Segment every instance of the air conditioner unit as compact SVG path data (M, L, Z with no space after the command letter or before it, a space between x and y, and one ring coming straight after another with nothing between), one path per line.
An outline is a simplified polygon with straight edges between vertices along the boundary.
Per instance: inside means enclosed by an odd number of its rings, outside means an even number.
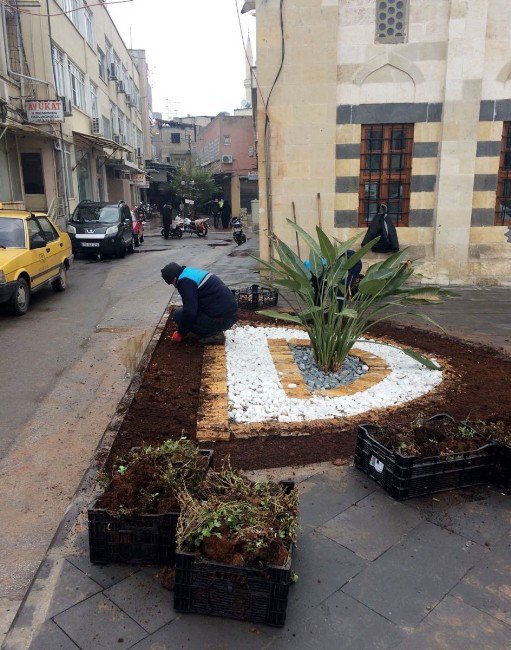
M7 83L4 81L0 80L0 99L2 102L9 103L9 92Z
M233 156L231 155L222 155L222 163L225 164L232 164L233 162Z
M118 82L117 91L120 93L125 93L125 87L123 82L121 81Z
M72 114L72 104L71 100L63 96L59 98L63 104L63 110L64 116L71 116Z
M118 72L117 67L115 63L110 63L110 72L109 76L110 80L112 80L116 81L118 78Z
M117 134L113 134L112 138L113 140L116 144L120 144L121 136Z
M101 132L101 125L99 117L95 117L91 119L91 133L94 134L100 134Z

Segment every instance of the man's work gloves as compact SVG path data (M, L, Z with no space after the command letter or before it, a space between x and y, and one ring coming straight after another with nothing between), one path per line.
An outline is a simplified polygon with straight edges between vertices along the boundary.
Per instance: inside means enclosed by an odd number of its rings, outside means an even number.
M171 340L178 343L182 342L184 337L182 335L181 336L177 330L175 331L174 331L172 335Z

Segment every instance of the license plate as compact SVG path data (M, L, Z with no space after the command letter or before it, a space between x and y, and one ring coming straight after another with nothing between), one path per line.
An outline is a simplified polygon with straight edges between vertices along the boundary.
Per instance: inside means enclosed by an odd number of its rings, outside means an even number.
M98 247L101 245L97 242L81 242L81 246L84 247Z

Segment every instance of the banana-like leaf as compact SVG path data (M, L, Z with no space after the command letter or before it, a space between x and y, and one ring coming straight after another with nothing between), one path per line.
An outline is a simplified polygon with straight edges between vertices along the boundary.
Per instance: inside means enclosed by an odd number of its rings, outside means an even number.
M319 226L316 226L316 230L320 247L321 249L322 255L327 261L328 265L332 265L336 258L336 253L335 246L331 242L329 238Z
M258 314L283 321L301 325L302 323L299 317L294 315L276 311L272 310L263 310L257 312Z
M303 276L308 279L310 279L310 274L308 270L304 264L300 259L289 246L287 246L284 242L280 242L277 248L277 250L282 261L287 263L292 266L297 273Z
M359 284L358 293L362 295L369 295L373 296L377 294L384 288L386 284L386 280L378 280L368 279L364 278Z
M321 248L319 245L306 231L293 221L287 218L287 221L293 229L297 231L304 241L309 245L310 249L320 256L322 255Z
M380 237L376 237L362 247L357 251L347 260L346 267L347 269L351 269L357 263L358 263L367 252L371 250L374 245L380 240Z
M361 238L362 234L358 234L344 242L343 242L338 239L334 237L334 240L340 244L336 251L337 256L342 255L352 248L356 241Z
M294 280L281 279L277 279L269 283L273 288L273 286L286 288L292 291L299 292L302 288L302 284Z
M429 369L438 371L442 368L426 357L425 357L413 350L409 348L401 348L404 353L408 356L412 358L420 363Z
M310 252L310 256L309 260L310 264L310 271L316 278L320 278L323 274L325 267L322 256L315 253L312 249Z
M355 319L358 318L358 314L356 310L351 308L344 308L340 313L340 315L351 319Z

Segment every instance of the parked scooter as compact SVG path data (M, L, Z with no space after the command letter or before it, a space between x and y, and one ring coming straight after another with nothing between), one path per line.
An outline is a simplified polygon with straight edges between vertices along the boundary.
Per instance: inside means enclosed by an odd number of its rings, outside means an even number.
M246 236L243 231L243 227L242 222L240 217L232 217L230 224L232 229L233 239L238 246L239 246L246 242L247 240Z
M182 238L184 230L184 220L180 216L176 216L172 221L169 231L169 237L172 239L178 239ZM164 237L164 229L163 227L160 234Z
M207 223L209 220L209 218L191 220L190 218L186 217L183 219L184 225L184 232L197 235L199 237L205 237L208 233L208 227Z

